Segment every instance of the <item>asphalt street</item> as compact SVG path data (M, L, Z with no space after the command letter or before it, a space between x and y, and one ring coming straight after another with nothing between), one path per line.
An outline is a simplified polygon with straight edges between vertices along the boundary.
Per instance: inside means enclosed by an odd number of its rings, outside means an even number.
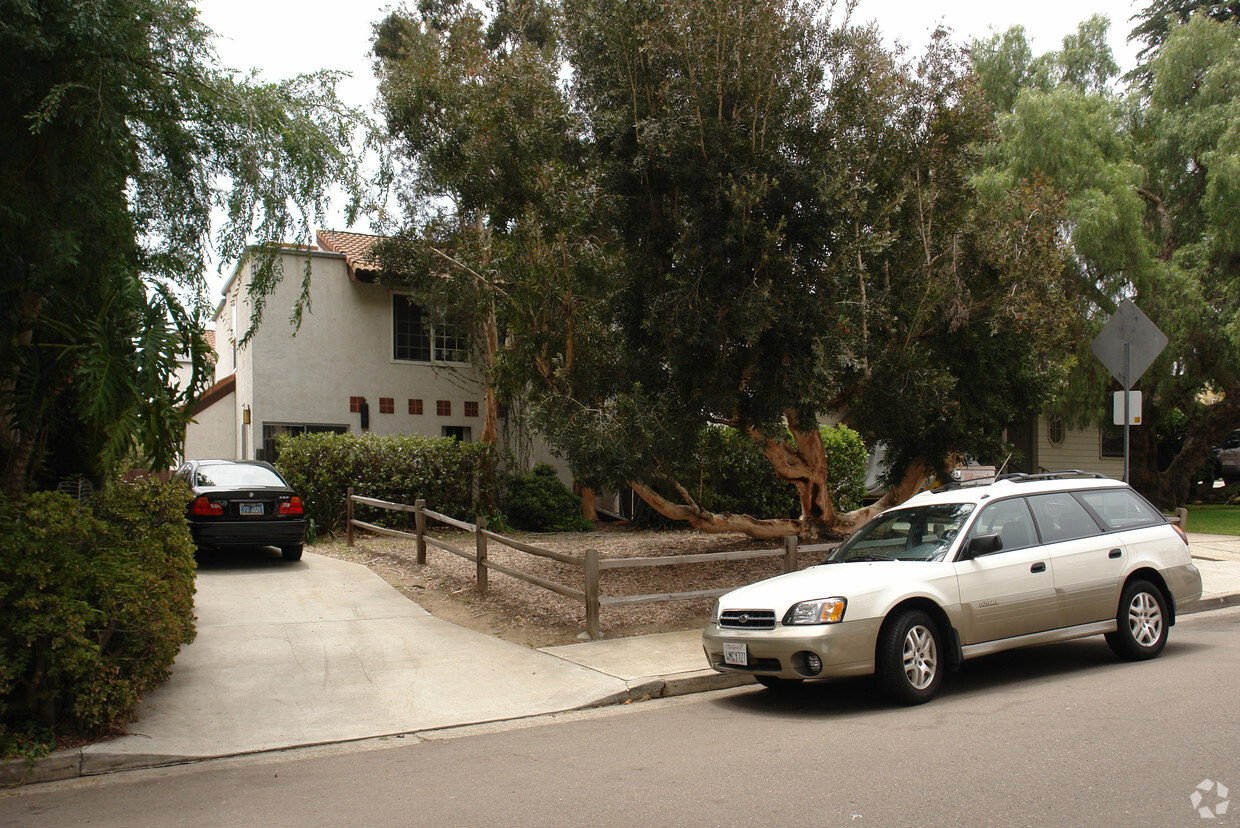
M1006 653L971 661L949 681L942 696L918 708L894 708L876 701L866 679L809 685L788 697L751 687L428 734L44 784L0 795L0 825L226 826L432 825L436 826L683 825L961 826L982 825L1226 825L1238 815L1223 812L1219 786L1240 792L1240 713L1233 701L1240 657L1240 609L1225 609L1182 618L1162 658L1140 663L1117 663L1100 637ZM1198 809L1212 809L1209 822Z

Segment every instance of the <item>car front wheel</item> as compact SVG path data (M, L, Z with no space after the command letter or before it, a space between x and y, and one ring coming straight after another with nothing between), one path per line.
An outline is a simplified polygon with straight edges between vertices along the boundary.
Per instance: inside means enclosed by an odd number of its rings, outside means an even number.
M302 544L281 547L282 558L286 561L297 561L302 558L303 548Z
M1128 660L1142 660L1156 657L1166 645L1169 629L1166 598L1158 588L1144 580L1137 580L1130 583L1123 592L1117 614L1117 630L1105 636L1107 643L1116 655Z
M924 703L933 697L941 684L944 665L943 658L944 652L937 623L926 612L919 610L907 610L885 625L879 642L876 663L876 677L880 691L891 700L908 705Z

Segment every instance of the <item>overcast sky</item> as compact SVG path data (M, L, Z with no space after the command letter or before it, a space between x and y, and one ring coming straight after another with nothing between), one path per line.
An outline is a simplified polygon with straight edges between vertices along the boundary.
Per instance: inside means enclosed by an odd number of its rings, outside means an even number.
M216 48L225 66L241 70L258 69L267 80L277 80L321 69L339 69L353 74L338 87L341 97L352 106L369 108L377 92L369 56L372 25L396 4L388 1L356 0L350 3L321 0L197 0L203 22L217 34ZM854 19L877 22L888 41L902 43L918 53L924 46L934 25L942 23L953 29L960 42L1019 25L1024 26L1036 54L1061 48L1063 36L1075 32L1078 24L1097 12L1111 20L1111 46L1123 71L1133 67L1138 45L1126 43L1132 17L1148 4L1148 0L1044 0L1034 3L1015 3L992 0L859 0ZM352 230L370 232L364 216ZM342 218L332 229L346 229Z

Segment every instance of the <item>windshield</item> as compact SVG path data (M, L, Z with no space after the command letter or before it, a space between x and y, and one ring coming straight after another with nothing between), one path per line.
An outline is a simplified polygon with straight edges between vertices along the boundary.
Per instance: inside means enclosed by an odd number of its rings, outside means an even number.
M953 540L959 533L967 517L974 509L974 504L945 504L888 511L861 528L828 556L826 563L905 560L918 561L934 561L943 559Z
M241 464L231 465L220 465L205 466L198 469L195 485L201 487L284 487L284 483L274 471L262 466Z

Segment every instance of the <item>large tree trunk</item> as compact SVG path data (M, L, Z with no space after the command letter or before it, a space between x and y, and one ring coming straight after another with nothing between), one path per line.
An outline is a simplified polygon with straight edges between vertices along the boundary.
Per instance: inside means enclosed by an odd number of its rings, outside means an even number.
M488 310L485 322L484 339L485 343L484 370L485 380L484 403L484 422L479 441L494 447L498 444L498 401L493 379L495 366L499 350L498 333L498 325L493 302Z
M687 521L694 528L700 531L714 533L740 532L756 539L775 539L801 533L803 527L800 521L789 519L760 519L745 515L736 515L729 513L713 513L698 506L683 488L677 484L677 489L686 502L682 504L671 503L644 484L634 481L630 484L640 497L660 514L670 519Z
M751 433L751 437L762 440L762 446L777 475L790 483L797 489L801 503L801 521L804 526L817 525L834 526L836 513L827 480L828 466L821 435L816 423L807 431L799 428L794 416L789 411L785 416L796 445L790 445L771 438L762 438Z
M904 502L920 490L929 476L929 467L922 458L918 458L906 468L898 485L891 489L876 503L847 513L837 513L832 505L829 511L832 516L830 522L786 519L762 519L729 513L713 513L698 506L686 489L672 481L685 502L679 504L670 502L639 481L630 483L636 493L661 515L670 519L687 521L696 530L713 533L738 532L757 539L777 539L791 534L804 535L811 532L836 536L847 535L883 511ZM829 504L830 498L828 490L826 498Z
M1240 425L1240 384L1224 389L1224 399L1206 408L1203 416L1191 424L1179 451L1165 470L1158 467L1156 439L1152 428L1132 429L1132 443L1130 447L1130 483L1142 494L1161 509L1169 511L1187 503L1196 474L1211 458L1213 449ZM1153 423L1156 418L1150 417L1148 422Z

